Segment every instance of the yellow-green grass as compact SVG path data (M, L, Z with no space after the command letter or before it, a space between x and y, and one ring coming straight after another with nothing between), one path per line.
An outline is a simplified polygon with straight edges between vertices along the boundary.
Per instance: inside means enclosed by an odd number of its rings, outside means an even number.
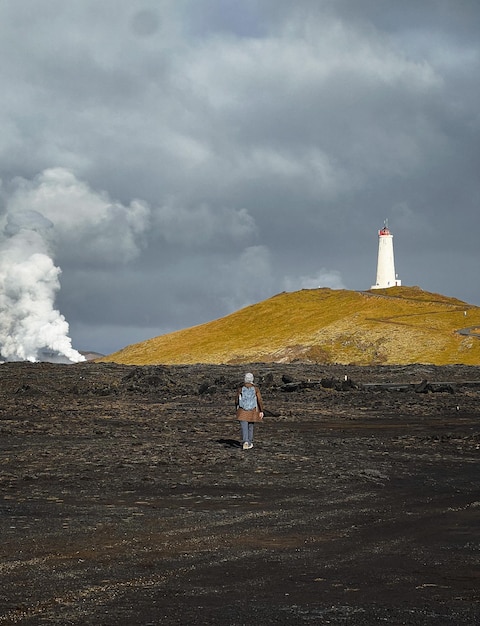
M226 317L125 347L125 348L100 360L128 364L167 364L277 362L297 361L364 365L426 363L439 365L450 364L480 364L480 338L459 335L457 331L462 328L473 327L480 333L480 308L452 298L423 291L417 287L395 287L387 289L362 292L322 288L281 294L242 309Z

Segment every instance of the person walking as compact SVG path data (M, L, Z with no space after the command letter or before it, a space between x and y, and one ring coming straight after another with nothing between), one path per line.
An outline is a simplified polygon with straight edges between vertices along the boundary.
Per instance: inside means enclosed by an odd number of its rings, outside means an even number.
M263 420L263 400L259 389L254 384L254 377L252 373L246 373L244 379L244 384L238 388L236 398L236 416L240 423L241 428L243 445L243 450L251 449L253 445L254 423Z

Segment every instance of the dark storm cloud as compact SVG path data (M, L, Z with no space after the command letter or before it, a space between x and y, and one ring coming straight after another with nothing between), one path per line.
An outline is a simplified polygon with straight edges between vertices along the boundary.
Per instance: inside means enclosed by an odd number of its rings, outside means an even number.
M144 1L133 6L125 0L27 1L0 5L0 77L4 86L0 109L0 171L3 211L36 210L55 224L55 261L62 269L58 306L69 322L75 347L108 351L153 335L216 318L280 291L319 286L367 289L375 279L377 232L386 217L394 234L397 269L403 282L480 304L475 266L478 261L480 128L477 80L480 62L480 46L477 40L480 12L476 2L447 0L393 3L348 0L256 1L207 0L200 6L193 0Z

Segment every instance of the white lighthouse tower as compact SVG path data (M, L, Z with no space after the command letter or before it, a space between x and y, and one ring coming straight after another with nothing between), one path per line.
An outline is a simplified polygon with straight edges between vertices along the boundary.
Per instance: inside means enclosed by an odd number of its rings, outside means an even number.
M379 289L392 287L401 285L401 280L398 279L395 273L393 243L393 236L388 228L387 220L385 221L384 226L378 233L379 238L377 267L376 284L371 287L371 289Z

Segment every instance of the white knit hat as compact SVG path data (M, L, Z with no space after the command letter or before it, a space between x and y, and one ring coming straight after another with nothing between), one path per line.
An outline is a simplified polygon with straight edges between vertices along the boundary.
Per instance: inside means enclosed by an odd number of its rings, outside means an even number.
M245 375L244 382L249 383L253 383L254 379L254 377L252 373L246 373Z

